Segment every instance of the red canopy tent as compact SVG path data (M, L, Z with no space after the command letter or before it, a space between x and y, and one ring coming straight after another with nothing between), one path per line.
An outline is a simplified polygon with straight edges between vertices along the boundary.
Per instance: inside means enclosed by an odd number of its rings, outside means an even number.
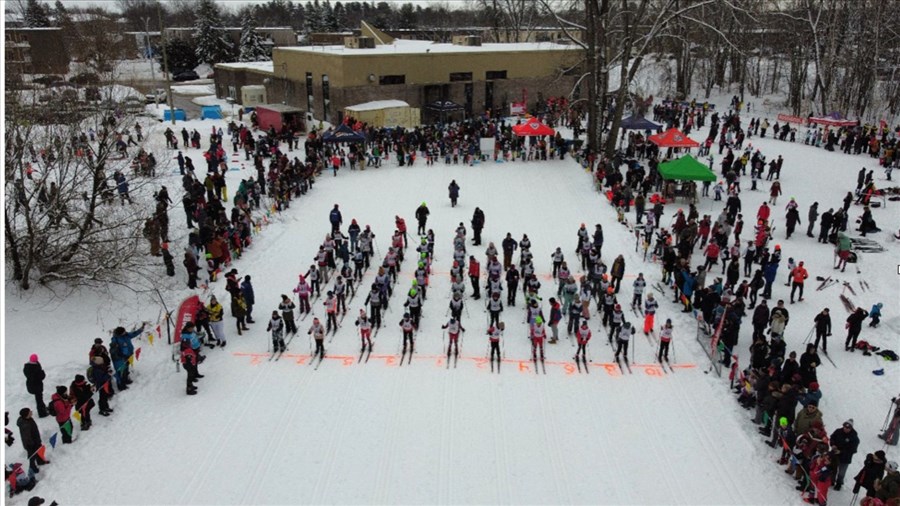
M551 128L543 124L537 118L531 118L525 123L513 126L512 129L517 136L537 136L554 135L555 131Z
M676 128L672 128L664 132L649 136L648 140L662 148L691 148L698 147L701 145L690 138Z

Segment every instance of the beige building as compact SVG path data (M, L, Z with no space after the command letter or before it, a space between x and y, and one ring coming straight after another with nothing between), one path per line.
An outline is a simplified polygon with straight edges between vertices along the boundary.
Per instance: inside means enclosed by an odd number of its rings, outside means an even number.
M215 75L218 96L239 99L241 86L261 84L266 85L269 102L281 102L305 109L315 118L336 122L340 120L346 107L377 100L401 100L416 108L426 110L428 105L439 100L449 100L463 107L467 115L507 114L510 101L519 101L527 94L530 109L544 97L567 95L571 93L578 76L576 72L562 73L582 60L582 51L575 46L550 43L483 44L478 36L454 36L454 44L394 39L385 33L364 24L361 37L348 37L343 45L311 47L278 47L274 49L271 73L228 64L217 65Z

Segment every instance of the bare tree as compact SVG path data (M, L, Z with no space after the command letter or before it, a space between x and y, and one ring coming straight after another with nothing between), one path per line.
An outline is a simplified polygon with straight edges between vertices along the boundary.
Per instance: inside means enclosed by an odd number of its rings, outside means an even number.
M6 181L4 217L7 258L12 267L12 278L21 289L28 289L32 281L47 284L63 282L65 286L104 286L151 278L142 233L146 209L117 198L116 182L111 180L112 172L120 169L129 178L130 194L141 194L155 179L136 175L127 167L128 160L120 159L120 131L117 126L134 119L126 115L117 118L110 112L84 115L74 101L62 97L52 98L46 103L39 102L35 94L21 93L7 96L5 120ZM94 135L96 140L92 143L88 135Z
M538 5L532 0L475 0L475 4L485 15L491 26L491 34L494 42L525 42L530 40L539 16Z

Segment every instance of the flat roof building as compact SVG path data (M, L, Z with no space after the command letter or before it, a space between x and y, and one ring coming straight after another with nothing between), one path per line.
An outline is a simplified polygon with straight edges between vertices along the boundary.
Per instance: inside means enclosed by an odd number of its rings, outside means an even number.
M218 64L215 73L217 96L239 99L241 85L265 84L269 102L281 102L303 108L315 118L339 122L346 107L376 100L401 100L418 109L440 100L454 102L462 106L468 116L486 113L503 114L510 102L520 101L524 93L532 103L544 97L569 95L580 74L571 68L576 66L584 55L578 46L549 43L482 44L478 36L457 36L451 44L396 39L363 23L362 36L346 38L345 44L308 47L274 47L271 70L249 67L245 64Z

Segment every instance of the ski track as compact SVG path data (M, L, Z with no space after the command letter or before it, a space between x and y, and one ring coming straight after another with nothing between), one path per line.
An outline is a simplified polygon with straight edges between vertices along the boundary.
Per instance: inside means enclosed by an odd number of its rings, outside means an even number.
M636 417L640 422L643 434L650 434L653 441L653 448L666 448L666 443L661 436L658 428L652 426L648 421L652 415L647 408L647 403L642 402L638 402L633 405L639 410ZM669 493L674 492L678 499L670 501L674 504L691 504L691 501L685 499L684 491L679 480L672 478L670 473L662 472L656 476L661 476L666 485L666 489ZM661 456L665 469L675 469L678 464L674 463L669 451L657 451L653 455Z
M498 373L496 378L492 378L493 384L491 390L492 394L491 401L493 413L493 423L495 458L495 464L498 475L498 480L495 488L497 504L507 504L512 502L513 492L510 482L509 449L507 434L507 424L505 419L501 393L501 377Z
M395 465L397 460L395 450L403 428L400 422L400 411L397 405L401 396L401 391L404 381L401 371L394 371L395 378L389 403L392 412L388 426L388 433L383 445L376 476L376 487L372 494L374 504L387 504L391 502L389 488Z
M324 504L328 501L325 496L330 489L330 484L337 462L336 456L340 446L344 441L347 430L356 420L347 415L349 408L355 404L354 399L350 395L353 391L358 375L349 373L346 377L346 387L341 394L334 397L334 403L339 406L339 411L336 417L328 417L335 422L330 437L327 451L324 458L325 471L321 474L314 487L311 496L314 504Z
M219 444L210 447L199 466L194 466L195 471L180 497L180 502L184 504L196 503L195 497L211 475L209 471L220 459L227 445ZM232 433L236 427L240 426L243 419L250 414L251 410L245 408L248 400L255 394L256 387L262 378L271 374L271 367L266 370L259 370L250 385L245 386L243 395L234 400L229 404L237 409L228 410L232 415L219 432L214 441L226 441L226 436Z
M587 399L587 404L591 413L591 420L607 420L608 418L601 416L601 409L598 409L597 403L601 400L601 396L596 395L589 381L582 382L582 389L584 392L582 398ZM601 427L599 431L603 440L600 446L604 456L603 462L611 463L615 463L615 458L609 453L608 449L613 447L610 441L609 432L606 427ZM611 497L612 502L635 504L635 502L631 493L632 487L626 486L615 487L616 492L624 493L624 500L617 495ZM615 483L620 484L628 483L627 477L619 465L612 464L611 466L616 477ZM598 377L602 377L598 373Z
M263 453L252 473L250 483L251 485L246 488L240 500L240 504L253 504L252 500L257 497L258 491L263 485L275 452L281 445L289 431L284 430L280 433L276 432L269 437ZM277 427L290 427L285 422L293 418L293 414L303 403L296 402L297 396L305 393L312 377L312 371L302 371L306 373L301 379L300 384L292 388L290 397L279 414Z
M552 428L548 419L551 415L552 407L549 406L545 390L546 386L547 378L542 372L536 375L535 381L539 383L537 390L537 396L539 403L539 412L538 416L543 430L543 434L551 466L551 473L556 489L556 497L560 499L564 496L564 491L568 499L567 503L571 505L571 497L568 497L568 486L569 481L564 459L559 455L560 447L559 442L557 441ZM535 367L539 366L536 361ZM561 480L565 482L561 484Z

